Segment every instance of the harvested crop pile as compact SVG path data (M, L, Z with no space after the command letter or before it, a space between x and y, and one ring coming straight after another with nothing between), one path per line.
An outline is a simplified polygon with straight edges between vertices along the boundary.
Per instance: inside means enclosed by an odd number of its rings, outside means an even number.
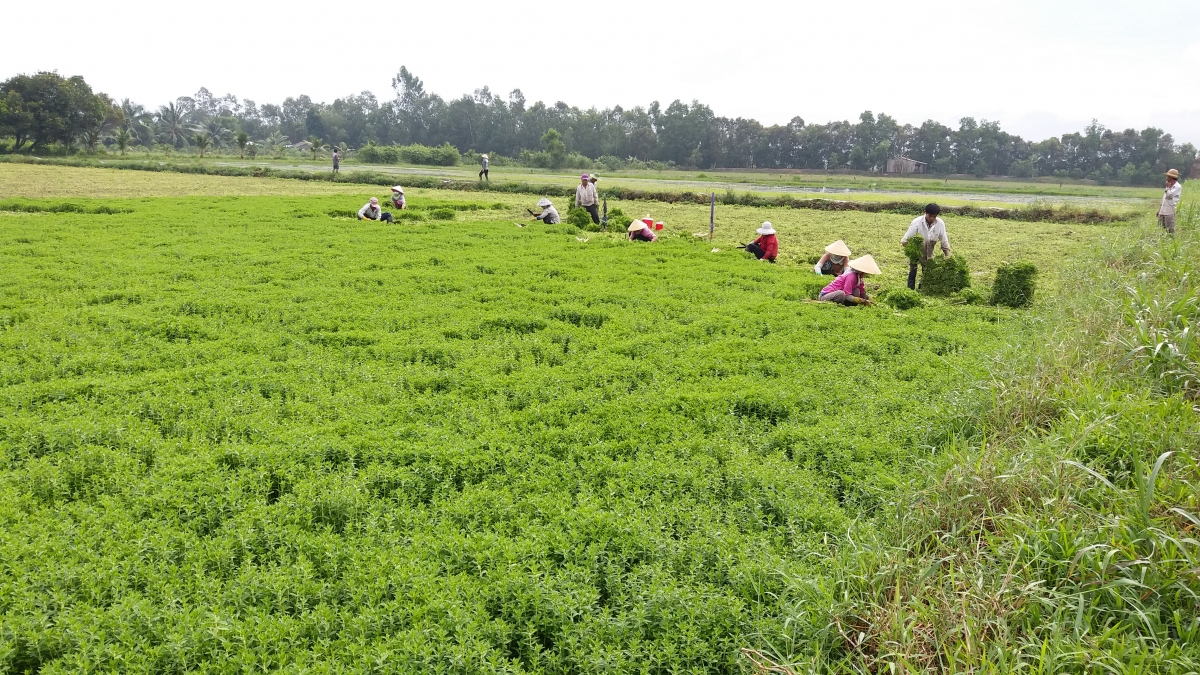
M1028 262L1006 263L997 269L993 290L992 303L1015 308L1025 307L1032 304L1036 288L1037 267L1032 263Z

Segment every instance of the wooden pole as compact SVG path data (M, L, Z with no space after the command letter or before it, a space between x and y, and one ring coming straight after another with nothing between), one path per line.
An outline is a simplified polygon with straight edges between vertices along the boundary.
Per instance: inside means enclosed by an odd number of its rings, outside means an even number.
M710 243L713 239L713 237L715 226L715 192L711 193L710 210L710 237L709 235Z

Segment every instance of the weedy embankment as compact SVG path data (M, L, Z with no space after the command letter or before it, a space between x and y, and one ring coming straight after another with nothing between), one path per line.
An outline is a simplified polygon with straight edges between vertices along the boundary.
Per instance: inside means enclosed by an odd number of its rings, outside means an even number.
M1147 221L1104 244L1094 260L1069 269L1044 309L1036 335L997 358L991 379L963 397L961 416L947 415L940 451L916 480L904 485L876 528L861 524L848 531L834 563L830 582L792 582L793 619L786 634L760 636L764 654L747 650L759 673L773 662L789 665L771 672L973 672L1184 673L1200 669L1200 470L1196 458L1200 427L1200 345L1195 337L1200 298L1194 263L1200 256L1195 204L1181 211L1182 233L1171 239Z

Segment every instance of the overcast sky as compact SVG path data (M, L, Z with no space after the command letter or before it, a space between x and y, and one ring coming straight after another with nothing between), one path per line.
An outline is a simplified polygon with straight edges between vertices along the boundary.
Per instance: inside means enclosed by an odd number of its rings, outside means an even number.
M1003 128L1033 140L1080 130L1092 117L1111 128L1157 126L1200 146L1200 0L1169 2L1142 0L809 1L665 2L623 0L428 1L257 2L252 0L175 4L43 0L11 3L4 11L4 36L0 41L0 78L42 70L83 75L96 90L153 107L203 87L264 103L306 93L319 102L369 89L381 99L392 98L391 79L402 64L426 81L426 90L450 99L484 86L502 97L519 87L529 101L603 107L699 99L721 115L782 124L797 114L810 123L855 118L864 110L889 113L905 124L931 118L954 127L962 116L1001 121Z

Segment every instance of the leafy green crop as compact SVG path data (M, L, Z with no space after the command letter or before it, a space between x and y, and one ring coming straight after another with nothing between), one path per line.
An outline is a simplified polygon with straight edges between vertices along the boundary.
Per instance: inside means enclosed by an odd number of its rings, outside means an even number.
M759 265L693 237L665 236L656 247L629 247L619 232L578 237L576 228L516 228L503 212L464 209L454 224L430 218L409 229L349 219L365 196L303 197L179 197L80 202L80 212L0 212L0 588L0 671L87 672L304 670L422 672L640 672L655 664L677 672L738 672L738 648L794 625L794 583L819 583L850 522L887 509L887 492L941 427L928 414L1019 328L989 307L932 306L904 312L803 302L821 279L789 265ZM413 214L449 208L412 197Z
M918 235L913 235L905 244L903 248L905 256L907 257L911 264L920 264L923 251L924 238Z
M905 288L889 289L882 297L883 301L890 306L899 310L905 310L922 306L924 301L920 294L913 290Z

